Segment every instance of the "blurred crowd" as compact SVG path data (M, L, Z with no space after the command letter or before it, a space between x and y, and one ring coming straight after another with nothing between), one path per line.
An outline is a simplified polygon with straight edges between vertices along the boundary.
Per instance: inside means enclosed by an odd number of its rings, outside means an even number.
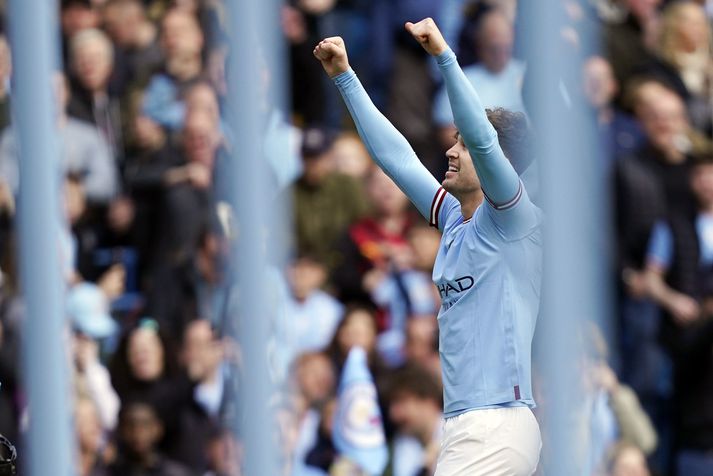
M244 445L233 431L241 385L241 348L233 333L229 261L232 244L230 188L221 169L241 155L225 123L226 63L232 44L223 0L61 0L62 65L53 77L60 162L49 164L61 178L62 227L58 242L67 294L66 320L77 468L81 476L165 475L240 476ZM351 348L362 347L377 390L389 460L382 475L417 476L432 474L438 453L442 413L437 317L441 291L429 279L440 238L387 176L373 166L335 90L311 52L323 36L344 37L352 65L377 105L407 138L422 161L437 178L445 173L444 151L455 141L453 118L434 63L403 29L403 22L434 17L485 105L527 112L535 92L529 87L520 2L511 0L287 0L280 11L281 34L288 46L290 108L270 107L265 125L265 152L278 202L293 216L286 263L274 263L280 310L268 351L276 392L270 403L279 431L280 475L363 474L345 463L332 438L338 386ZM598 160L607 179L612 226L610 267L615 331L608 341L595 323L582 327L581 402L573 451L580 455L581 475L713 475L713 64L712 48L713 2L702 0L562 0L563 24L555 51L575 51L577 80L565 93L585 103L599 139ZM29 416L20 363L21 329L24 311L19 285L16 204L20 184L17 141L12 122L12 58L6 35L0 42L0 433L18 444L22 469L22 438ZM539 386L535 367L538 419L546 428L547 391ZM538 475L558 464L543 457Z

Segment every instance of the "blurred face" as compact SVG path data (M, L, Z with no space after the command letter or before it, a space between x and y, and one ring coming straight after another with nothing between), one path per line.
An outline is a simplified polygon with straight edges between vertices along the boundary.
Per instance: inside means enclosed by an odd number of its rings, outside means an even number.
M599 109L608 105L612 100L617 91L617 84L610 65L606 60L600 57L594 57L586 61L584 68L583 86L585 95L588 101L595 109Z
M371 161L367 152L364 146L358 138L351 136L346 136L338 138L334 145L334 159L337 171L343 174L351 176L359 179L366 176L371 166Z
M98 452L102 441L102 429L98 414L93 402L88 399L81 399L76 403L75 414L75 421L79 450L84 453L94 453Z
M707 45L709 41L709 25L707 21L705 11L703 7L690 3L679 6L676 24L676 34L679 43L678 45L683 51L692 52Z
M104 14L104 23L106 31L117 45L124 47L129 47L133 46L138 32L138 28L143 24L143 13L140 4L136 3L130 3L120 2L118 3L110 3L106 8Z
M410 319L407 324L405 352L408 360L410 361L423 363L434 354L434 349L435 329L437 325L433 318L426 317Z
M389 406L389 414L392 421L399 429L402 432L414 436L419 436L422 431L425 424L424 419L425 414L424 409L429 402L409 393L404 392L395 396Z
M141 456L149 454L161 437L163 429L161 424L152 408L143 404L133 404L123 415L120 425L120 434L123 441L131 453L136 456Z
M84 29L95 28L99 26L100 21L100 17L96 11L90 7L78 4L74 4L62 9L61 18L62 31L65 36L70 38L78 32Z
M514 35L512 25L505 16L499 13L490 13L483 21L479 37L479 57L485 67L493 73L498 73L505 69L511 58L514 40Z
M413 261L415 268L430 273L432 270L440 244L441 234L434 228L417 227L410 232L408 237L410 246L413 252Z
M638 18L643 19L651 18L656 12L657 7L661 4L661 0L625 0L625 4L628 9L632 14Z
M627 447L617 456L612 469L612 476L649 476L650 474L645 458L641 451L634 447Z
M152 381L160 378L164 370L164 349L158 334L152 329L147 329L139 328L133 332L129 340L127 352L129 366L134 377L141 381Z
M299 389L309 406L314 406L326 402L328 398L332 395L335 385L335 378L333 368L327 357L322 355L313 355L301 362L297 369L297 381Z
M460 196L471 193L477 192L480 188L480 183L478 178L469 152L459 134L456 142L446 153L449 167L442 184L444 189L455 196Z
M339 345L345 356L353 346L359 346L363 348L368 352L372 350L375 344L376 330L373 318L367 311L358 309L345 316L346 323L342 327L339 332L338 339Z
M191 323L186 330L183 353L184 362L188 376L194 382L199 382L209 378L214 375L218 370L223 357L222 344L214 338L214 334L208 321L200 320Z
M11 50L4 36L0 36L0 81L4 81L10 78L12 74L12 61Z
M81 84L90 91L97 91L105 89L113 68L111 47L108 42L104 42L98 39L84 41L77 45L73 52L73 63L74 71Z
M66 180L65 185L65 201L68 220L71 225L76 224L83 215L86 209L86 195L84 189L81 184L75 181Z
M294 298L300 301L306 300L312 292L321 287L324 283L327 277L327 271L324 266L309 259L300 259L293 264L288 271L288 278Z
M660 150L664 151L675 148L676 140L686 132L688 126L687 121L685 107L681 99L675 94L656 84L647 84L642 86L639 103L636 108L636 114L647 136L654 146Z
M713 164L699 164L693 169L691 183L693 191L702 207L710 207L713 203Z
M203 46L203 36L197 21L192 14L178 10L171 10L164 18L161 39L162 45L166 53L169 58L183 57L199 55Z
M182 136L184 148L187 157L190 162L198 162L212 169L220 140L219 133L215 122L212 117L205 112L190 112L186 117Z
M212 120L216 125L220 123L220 110L217 97L215 93L211 87L205 84L199 84L192 88L186 97L185 103L187 114L198 113L204 114Z
M207 454L210 469L217 474L228 476L241 476L241 471L242 449L232 434L226 432L218 437L211 440L208 445Z
M306 182L313 185L318 185L334 171L334 162L332 152L331 150L317 156L307 157L303 157L303 177Z
M374 169L367 180L367 193L371 202L374 207L377 214L383 216L390 216L404 213L408 205L408 199L393 181L380 169Z

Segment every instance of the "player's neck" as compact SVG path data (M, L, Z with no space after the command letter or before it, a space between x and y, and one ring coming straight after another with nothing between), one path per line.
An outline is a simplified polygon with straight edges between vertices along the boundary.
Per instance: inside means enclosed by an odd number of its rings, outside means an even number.
M461 207L461 213L466 220L471 218L474 215L475 211L482 202L483 200L483 193L479 190L463 195L459 196L455 196L460 203Z

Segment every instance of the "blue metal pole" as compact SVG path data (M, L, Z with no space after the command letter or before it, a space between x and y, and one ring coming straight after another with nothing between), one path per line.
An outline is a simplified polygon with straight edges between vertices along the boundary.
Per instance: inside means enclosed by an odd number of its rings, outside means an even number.
M70 450L72 446L71 419L69 400L67 358L63 332L64 306L59 254L60 244L59 231L60 215L58 173L58 142L55 131L56 119L53 96L52 72L59 50L57 2L45 0L11 0L9 21L14 64L13 110L20 155L19 230L21 283L27 310L23 330L23 358L24 384L29 397L29 429L26 442L27 454L20 456L27 466L29 476L72 474L73 465Z
M276 304L267 269L268 217L272 211L270 203L271 193L267 185L267 165L263 155L262 142L269 100L266 80L272 52L268 32L279 29L278 25L269 23L271 2L259 1L228 0L230 47L227 66L228 106L228 123L233 139L231 160L227 172L234 187L230 201L235 214L238 231L237 246L233 248L233 269L237 277L238 304L237 309L237 332L243 355L242 390L238 396L239 419L236 430L240 436L244 449L244 466L246 476L279 475L273 417L268 406L272 391L268 361L268 345Z
M605 209L607 189L596 141L594 125L583 102L580 75L582 60L580 51L586 50L592 38L580 37L580 49L564 41L560 31L568 23L561 0L543 0L536 2L521 2L520 22L528 63L529 109L537 139L536 155L539 164L541 201L545 214L542 303L535 344L535 362L543 403L543 458L546 474L567 476L577 474L587 474L590 448L586 439L588 435L588 417L584 403L585 395L584 380L587 370L583 341L586 318L600 324L606 307L605 300L606 294L602 281L608 261L602 242L607 225Z

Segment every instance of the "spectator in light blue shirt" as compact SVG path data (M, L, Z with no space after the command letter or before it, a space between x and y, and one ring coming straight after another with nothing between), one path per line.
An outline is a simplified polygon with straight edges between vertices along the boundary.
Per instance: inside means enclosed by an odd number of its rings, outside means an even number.
M514 31L512 23L501 9L494 9L482 15L477 33L478 56L479 63L463 68L466 78L477 90L484 107L488 108L501 107L513 111L525 112L521 93L526 64L512 57L514 38ZM439 138L443 148L451 147L456 129L445 85L438 92L434 100L433 113L434 123L439 127Z

